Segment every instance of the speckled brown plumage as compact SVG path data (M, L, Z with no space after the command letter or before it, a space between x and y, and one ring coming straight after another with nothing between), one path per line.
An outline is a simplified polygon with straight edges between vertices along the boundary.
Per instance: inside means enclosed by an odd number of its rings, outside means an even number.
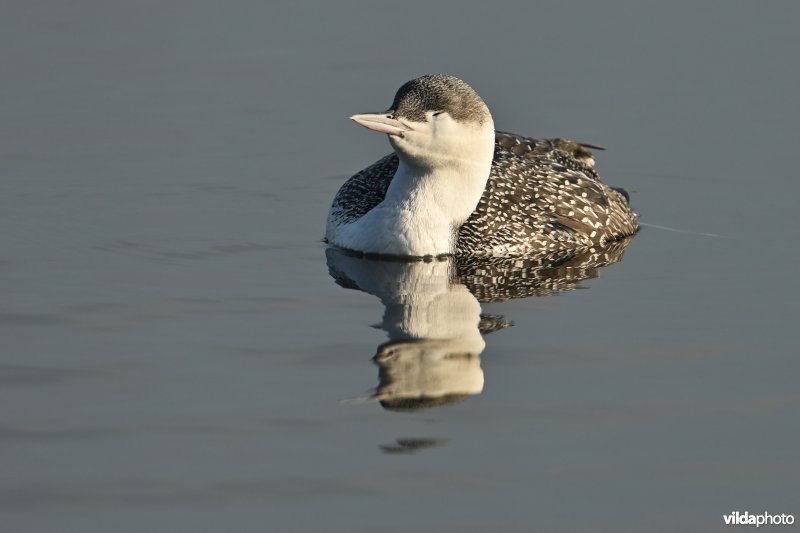
M457 230L456 255L483 255L516 256L589 248L606 244L633 234L639 227L624 195L602 183L593 168L593 158L589 149L597 147L561 139L534 139L497 131L494 156L487 185L476 209ZM382 201L398 165L398 157L392 153L356 174L346 182L334 199L332 215L346 222L357 220Z

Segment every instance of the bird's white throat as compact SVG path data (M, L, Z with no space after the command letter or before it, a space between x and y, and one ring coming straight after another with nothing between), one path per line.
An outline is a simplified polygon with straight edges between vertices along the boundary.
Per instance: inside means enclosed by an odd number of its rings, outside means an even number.
M475 209L484 191L490 172L494 149L494 128L491 120L481 126L459 125L460 131L440 133L432 139L417 140L410 134L405 137L390 139L401 161L382 202L357 221L328 228L328 241L342 247L367 253L408 256L421 256L449 254L455 251L457 231Z

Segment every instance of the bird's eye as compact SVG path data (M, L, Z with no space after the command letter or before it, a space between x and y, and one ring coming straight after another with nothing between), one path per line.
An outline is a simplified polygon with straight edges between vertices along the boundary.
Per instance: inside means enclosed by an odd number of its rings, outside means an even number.
M432 113L432 116L438 116L444 113L444 111L437 111Z

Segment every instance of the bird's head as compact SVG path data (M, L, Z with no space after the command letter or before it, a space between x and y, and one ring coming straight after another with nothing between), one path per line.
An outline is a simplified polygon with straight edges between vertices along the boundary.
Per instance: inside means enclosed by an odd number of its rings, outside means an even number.
M388 134L390 142L403 163L413 167L431 169L446 165L455 165L491 161L494 147L494 124L488 108L481 98L468 84L452 76L434 74L420 77L405 83L397 92L390 109L382 113L360 114L350 117L356 122L369 129Z

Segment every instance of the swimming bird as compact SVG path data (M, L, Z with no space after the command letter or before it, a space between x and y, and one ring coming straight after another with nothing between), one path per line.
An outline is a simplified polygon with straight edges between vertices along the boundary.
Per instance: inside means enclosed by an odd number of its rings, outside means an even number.
M394 152L352 176L340 189L334 198L327 220L326 241L335 246L362 253L410 257L456 255L513 257L601 246L637 232L637 217L630 209L626 192L603 185L594 169L594 159L589 149L598 147L562 139L537 139L496 131L490 111L479 95L467 83L453 76L432 73L412 80L399 87L389 111L355 115L350 118L368 129L387 134Z

